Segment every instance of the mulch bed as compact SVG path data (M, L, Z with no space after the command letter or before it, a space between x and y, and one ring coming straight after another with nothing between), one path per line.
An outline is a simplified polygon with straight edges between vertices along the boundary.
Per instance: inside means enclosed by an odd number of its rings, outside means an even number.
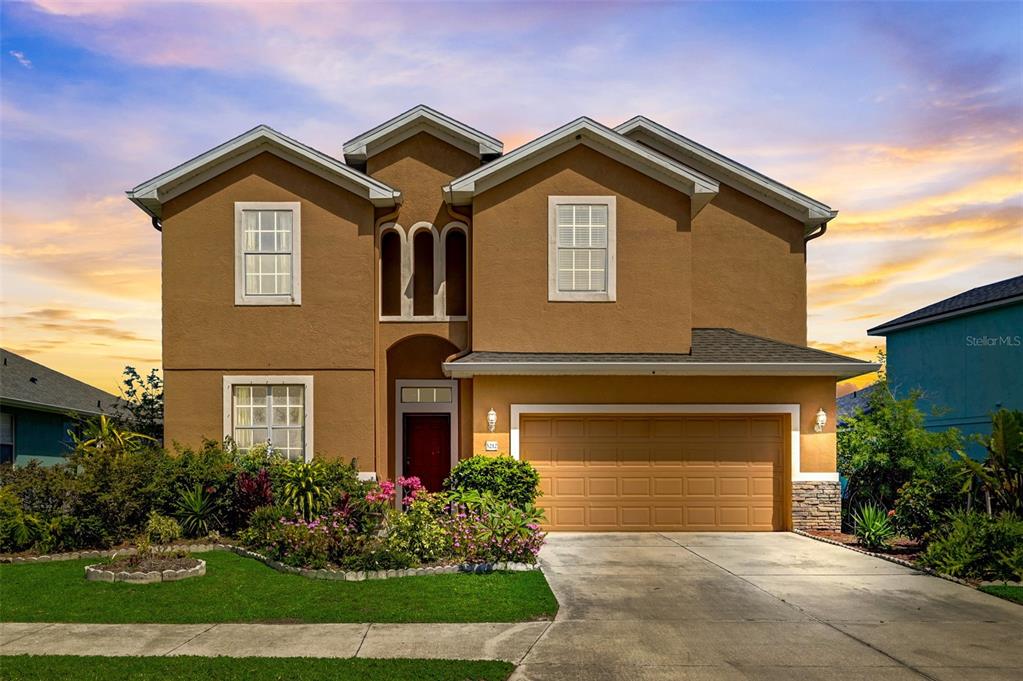
M199 560L189 555L181 553L161 554L156 553L141 557L135 556L123 556L101 566L103 570L114 572L145 572L171 570L179 570L193 568L199 564Z
M894 557L911 562L916 563L924 548L920 542L903 537L899 537L892 540L890 550L871 550L872 552ZM852 534L841 532L815 531L810 531L806 533L841 543L845 545L852 546L863 549L859 544L856 536Z

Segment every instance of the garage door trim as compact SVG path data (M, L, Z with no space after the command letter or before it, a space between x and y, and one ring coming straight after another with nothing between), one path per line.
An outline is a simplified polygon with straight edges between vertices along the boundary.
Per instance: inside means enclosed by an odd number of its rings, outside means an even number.
M510 453L517 460L520 455L520 419L523 414L598 414L602 413L621 414L780 414L789 416L790 429L791 481L838 481L838 473L802 472L800 465L800 404L511 404L510 409Z

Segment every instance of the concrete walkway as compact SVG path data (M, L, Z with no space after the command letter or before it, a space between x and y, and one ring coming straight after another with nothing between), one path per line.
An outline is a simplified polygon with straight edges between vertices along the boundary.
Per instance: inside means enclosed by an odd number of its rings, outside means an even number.
M541 555L544 571L561 605L556 621L513 624L288 624L151 625L0 624L0 655L25 653L40 654L281 656L503 659L518 664L515 681L719 679L958 680L996 681L1023 678L1023 607L888 562L791 534L553 534Z
M248 657L270 656L288 657L496 659L519 663L551 622L526 623L440 624L214 624L183 625L165 624L38 624L0 623L0 655L29 654L136 656L184 655Z

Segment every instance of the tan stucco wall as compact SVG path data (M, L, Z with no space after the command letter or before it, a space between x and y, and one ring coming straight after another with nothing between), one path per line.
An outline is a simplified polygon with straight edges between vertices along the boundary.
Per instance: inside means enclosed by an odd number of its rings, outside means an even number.
M365 370L297 371L264 371L263 374L297 374L313 376L313 447L316 458L348 460L356 457L362 470L374 470L373 372ZM223 376L249 372L211 370L203 371L165 370L165 439L168 444L198 445L204 437L220 440L223 436Z
M509 452L510 408L511 404L743 404L800 404L801 472L832 472L836 470L834 381L829 378L752 377L742 378L645 376L623 377L601 376L488 376L473 378L473 454L484 454L485 440L497 440L500 452ZM816 411L823 406L829 417L824 433L815 433L813 429ZM494 434L487 431L486 414L492 407L499 416Z
M472 290L473 349L492 351L604 352L689 352L691 337L690 203L687 196L587 147L577 146L477 196L474 202ZM548 302L548 196L556 195L617 195L617 302Z
M361 368L373 369L374 279L375 268L372 206L368 201L266 152L218 176L167 203L163 212L163 348L165 369ZM302 304L298 306L235 306L235 230L234 203L238 201L301 201Z
M806 345L806 277L804 231L801 223L722 183L719 193L692 221L693 327L729 327L744 332L802 345Z

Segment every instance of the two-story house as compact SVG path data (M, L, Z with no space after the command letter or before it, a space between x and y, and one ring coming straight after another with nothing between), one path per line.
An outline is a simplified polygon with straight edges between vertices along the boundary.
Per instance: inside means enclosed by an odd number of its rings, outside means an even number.
M435 490L460 457L503 453L532 462L540 472L549 527L564 530L756 530L838 526L835 430L835 380L875 370L871 364L806 347L806 242L822 234L836 211L641 116L612 129L587 118L577 119L506 154L500 141L423 105L345 142L342 162L262 125L128 191L162 235L166 442L194 443L204 437L231 436L242 449L264 441L293 457L357 458L360 468L383 479L415 474Z

